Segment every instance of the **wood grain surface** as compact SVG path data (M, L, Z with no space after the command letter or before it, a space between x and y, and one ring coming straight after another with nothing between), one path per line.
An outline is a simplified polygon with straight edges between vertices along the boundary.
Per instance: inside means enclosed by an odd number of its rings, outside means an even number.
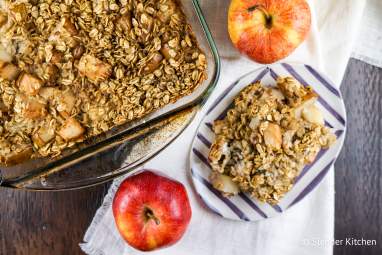
M344 148L336 164L336 210L335 239L356 238L377 239L377 246L372 247L350 246L335 246L334 255L382 255L382 161L382 70L355 60L351 60L341 89L345 99L348 115L348 131ZM82 190L50 193L46 192L42 193L0 189L0 255L67 255L82 254L78 246L96 210L100 206L109 184L99 186Z
M351 238L360 239L375 239L378 246L334 246L334 255L382 255L382 249L382 70L357 60L351 60L349 64L341 87L347 111L347 134L344 146L335 166L335 185L336 189L335 212L335 239Z

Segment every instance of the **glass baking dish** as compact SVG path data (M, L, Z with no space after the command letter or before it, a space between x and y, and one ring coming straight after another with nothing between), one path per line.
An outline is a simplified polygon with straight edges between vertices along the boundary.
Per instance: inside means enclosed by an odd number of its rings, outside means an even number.
M67 149L57 158L46 158L34 159L18 165L0 168L0 185L7 187L37 190L57 190L81 188L104 182L121 175L132 171L157 154L173 141L190 124L197 112L207 99L217 83L220 71L220 62L217 49L199 4L199 0L178 0L196 37L200 47L204 51L207 61L207 78L192 94L182 98L176 102L138 120L126 123L98 136L89 139L73 148Z

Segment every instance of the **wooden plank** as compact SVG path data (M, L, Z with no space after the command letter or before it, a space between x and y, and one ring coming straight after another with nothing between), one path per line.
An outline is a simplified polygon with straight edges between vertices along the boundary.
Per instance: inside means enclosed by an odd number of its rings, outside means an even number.
M335 239L353 238L376 239L378 246L335 246L334 255L378 255L382 254L382 146L382 70L357 60L350 60L341 88L347 110L348 126L345 144L335 166L336 185L335 228Z
M97 209L101 203L109 185L106 184L81 190L57 192L30 192L19 190L14 190L2 188L0 194L0 254L32 255L70 254L72 255L83 254L78 245L81 240Z

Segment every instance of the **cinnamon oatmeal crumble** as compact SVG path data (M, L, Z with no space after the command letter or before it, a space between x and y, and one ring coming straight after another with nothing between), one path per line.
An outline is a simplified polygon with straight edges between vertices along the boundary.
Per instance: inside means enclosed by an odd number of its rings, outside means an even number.
M0 0L0 162L7 164L18 163L31 157L56 156L64 149L78 142L106 131L117 125L139 118L189 94L206 78L206 57L199 48L190 26L176 0L50 0Z
M274 205L292 188L294 181L305 165L313 162L318 152L323 148L328 148L336 139L335 135L324 124L324 120L320 110L314 105L317 95L308 87L304 87L296 79L289 77L277 79L277 88L266 87L258 82L245 87L234 100L234 107L228 111L225 118L214 122L213 128L216 138L210 149L209 158L212 168L211 180L215 188L227 195L234 195L240 191L249 192L251 196Z

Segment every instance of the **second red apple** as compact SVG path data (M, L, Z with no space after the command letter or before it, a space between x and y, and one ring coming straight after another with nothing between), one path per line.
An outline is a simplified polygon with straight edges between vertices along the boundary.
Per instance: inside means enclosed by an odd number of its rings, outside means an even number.
M232 0L229 10L228 17L228 29L230 37L234 45L242 52L257 62L266 64L275 62L286 57L300 45L306 37L310 29L311 23L311 13L308 3L304 0Z

